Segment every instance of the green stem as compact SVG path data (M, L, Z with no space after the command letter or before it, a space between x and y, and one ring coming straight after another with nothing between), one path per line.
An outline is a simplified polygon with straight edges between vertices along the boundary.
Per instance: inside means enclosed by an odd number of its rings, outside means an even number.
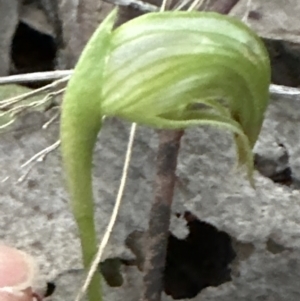
M95 239L96 235L93 218L86 217L84 218L77 218L76 220L79 230L79 235L81 242L81 247L84 266L87 273L97 250L97 242ZM101 276L99 272L94 274L94 275L88 289L88 299L91 301L101 301L102 299L101 280Z
M67 182L71 198L71 206L78 228L81 244L84 268L87 272L97 251L97 238L94 221L94 202L92 184L92 159L94 147L98 133L101 127L101 117L99 112L92 110L87 106L83 112L74 107L73 102L68 100L68 95L65 96L63 107L61 121L61 137L63 162L67 177ZM94 276L88 290L88 296L90 301L101 301L102 297L101 288L100 275L99 273Z
M75 68L73 75L68 84L63 100L61 116L61 127L60 132L62 156L66 177L71 199L71 206L78 228L82 251L83 261L84 266L87 272L97 251L97 238L94 221L94 202L92 182L92 166L93 152L97 137L102 125L101 100L101 85L109 48L110 46L110 37L117 13L116 9L111 12L94 33L84 50ZM102 296L101 289L100 274L98 273L93 278L88 290L89 301L102 301Z

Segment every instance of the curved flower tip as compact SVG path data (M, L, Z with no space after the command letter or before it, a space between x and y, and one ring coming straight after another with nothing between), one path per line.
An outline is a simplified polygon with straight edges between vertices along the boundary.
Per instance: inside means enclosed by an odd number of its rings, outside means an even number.
M0 301L32 301L33 299L32 284L35 271L35 263L32 257L25 253L21 251L11 247L2 244L0 247Z

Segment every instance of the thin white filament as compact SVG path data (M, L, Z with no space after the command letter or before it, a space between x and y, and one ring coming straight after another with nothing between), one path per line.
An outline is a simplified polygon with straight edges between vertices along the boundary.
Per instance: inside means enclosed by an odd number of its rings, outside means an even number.
M162 3L161 7L160 8L160 12L162 12L166 10L166 8L168 0L163 0Z
M195 0L190 6L187 11L191 11L196 9L200 7L202 4L204 0Z

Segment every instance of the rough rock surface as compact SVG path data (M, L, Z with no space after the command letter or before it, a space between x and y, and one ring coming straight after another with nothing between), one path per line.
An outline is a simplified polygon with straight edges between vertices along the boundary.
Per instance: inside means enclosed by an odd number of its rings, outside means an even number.
M210 301L241 301L295 301L300 299L300 193L299 189L300 169L300 101L281 98L273 100L269 107L261 136L255 148L257 168L261 173L256 172L256 191L250 187L242 172L234 168L235 154L230 135L211 128L188 129L183 140L178 167L180 182L177 187L171 227L173 234L183 239L188 232L183 219L176 217L175 213L191 212L200 219L227 233L231 238L236 257L232 264L231 280L216 287L207 287L193 300ZM56 289L52 299L56 301L73 300L82 278L78 238L75 225L68 206L68 196L65 191L59 151L51 153L44 162L36 164L22 183L16 181L28 171L20 168L26 160L58 139L58 123L43 131L42 126L50 117L41 113L31 113L22 117L19 122L0 137L0 240L21 248L37 258L41 270L39 286L43 286L45 281L56 283ZM125 194L117 223L103 258L121 258L127 262L134 261L138 252L125 241L135 231L145 231L147 224L147 217L152 197L152 184L157 138L154 131L140 127L137 134ZM94 177L97 203L97 223L100 239L111 212L119 183L129 129L128 124L113 119L107 121L96 148ZM251 0L248 23L266 39L283 39L290 42L300 42L298 16L300 1ZM138 301L141 288L141 273L136 266L122 265L123 285L114 289L104 283L106 300ZM232 12L242 18L248 2L244 0ZM165 301L172 299L168 296L164 296ZM136 247L143 244L135 241ZM9 180L1 182L9 175Z
M272 65L272 79L273 83L282 85L298 87L300 82L300 34L300 26L298 21L300 9L300 2L297 0L278 1L272 0L240 0L230 13L243 20L264 39L268 48L270 54Z
M13 35L17 26L19 15L18 17L19 1L17 0L9 0L11 1L4 0L0 0L0 76L8 75L10 68L10 49Z
M279 0L240 0L238 4L233 9L231 12L232 15L235 15L241 18L245 18L249 25L264 38L273 39L281 39L295 43L300 43L300 37L299 35L300 25L298 21L298 13L300 10L300 2L296 0L287 0L283 1Z
M234 169L234 150L230 136L210 128L189 129L183 140L178 169L178 174L182 183L177 192L174 212L190 211L201 220L209 223L228 234L240 243L249 243L255 247L247 256L240 256L240 248L236 246L237 258L232 274L233 280L216 288L207 288L200 293L201 300L279 300L298 300L300 293L298 283L300 279L300 271L297 267L300 263L300 192L294 188L278 184L256 173L256 191L251 188L241 172ZM0 151L1 168L0 176L4 178L9 175L10 179L1 184L0 197L0 239L28 251L38 259L41 269L41 274L48 282L63 279L70 271L81 268L79 246L73 219L68 207L58 150L49 155L46 161L35 166L23 183L16 183L17 178L26 170L20 170L20 165L37 152L54 142L57 137L57 125L53 125L48 131L40 128L47 117L40 113L32 113L23 117L14 128L1 136ZM129 260L135 257L124 243L128 235L135 230L144 230L147 224L147 216L152 195L153 166L157 141L153 131L148 129L139 128L137 136L125 194L119 218L104 257L118 257ZM100 238L111 212L119 182L128 132L128 125L114 119L108 121L100 137L95 156L95 189L97 197L97 220ZM300 178L300 137L296 130L300 125L300 102L281 99L273 102L270 106L258 146L256 151L263 157L267 156L277 143L284 144L289 153L289 162L294 178ZM131 272L125 276L123 287L111 290L111 295L126 288L127 278L131 279L128 285L130 292L140 277L133 274L141 273L134 267L124 268ZM60 280L57 284L57 294L68 296L64 287L59 286ZM129 300L138 300L138 285L134 297L128 293ZM76 289L77 285L72 284L72 288Z

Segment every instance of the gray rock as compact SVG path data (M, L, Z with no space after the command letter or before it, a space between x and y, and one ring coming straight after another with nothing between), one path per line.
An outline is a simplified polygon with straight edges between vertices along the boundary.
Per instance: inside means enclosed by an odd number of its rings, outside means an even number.
M286 1L278 0L240 0L230 13L243 19L262 37L270 39L280 39L296 43L300 43L299 31L300 27L298 20L298 13L300 10L300 2L296 0L284 0Z
M0 76L8 75L10 68L10 50L12 39L18 23L19 17L19 0L0 0Z
M237 256L232 263L231 281L218 286L205 288L194 300L296 301L300 299L300 289L298 284L300 280L300 196L298 180L300 176L300 136L298 130L300 123L300 101L276 98L270 104L260 138L255 148L257 155L256 190L252 189L246 179L244 171L234 168L235 153L231 137L228 133L205 127L187 130L183 140L178 167L179 184L176 189L171 227L173 234L182 239L188 234L185 219L175 217L175 213L191 212L202 220L229 234ZM20 248L34 255L40 265L39 286L44 286L46 281L53 281L57 286L52 300L73 300L83 277L79 244L75 224L68 205L68 196L65 190L59 150L51 153L44 162L36 164L23 182L16 182L28 170L19 168L26 160L58 139L58 124L53 124L48 130L42 130L42 126L50 117L41 113L29 113L24 116L0 138L0 180L10 176L8 180L0 184L0 240ZM110 258L120 258L128 262L134 262L141 269L143 241L142 233L147 228L147 218L152 198L152 186L157 138L153 130L139 127L137 135L124 198L117 222L102 260ZM112 119L107 121L99 139L95 154L95 169L96 219L100 240L111 213L119 183L129 130L129 125L118 120ZM293 42L298 42L299 23L295 12L299 11L299 1L286 1L284 5L279 1L264 1L252 0L248 23L265 38L283 39ZM137 267L122 265L123 286L111 289L104 281L105 300L138 301L141 289L141 272ZM291 171L291 183L275 183L272 179L287 168ZM233 13L242 18L246 2L242 0ZM129 244L128 237L137 237ZM166 294L163 300L172 300Z
M235 265L232 281L215 288L207 288L200 293L201 300L216 300L220 298L227 300L269 300L297 300L300 296L298 285L300 278L299 260L300 242L300 194L298 190L275 183L268 178L256 173L256 190L252 189L244 176L244 172L234 169L235 154L230 134L210 128L195 128L187 131L182 144L178 167L178 173L181 183L176 194L174 212L190 211L200 219L227 233L239 243L247 243L255 247L244 259L239 253L240 249L236 248L238 260ZM1 185L0 196L0 238L6 242L26 250L38 259L43 280L54 281L60 275L81 267L79 248L79 244L73 219L68 206L68 197L65 191L63 175L58 151L48 155L47 159L34 167L24 182L16 184L16 179L25 171L20 170L20 165L37 152L54 142L58 137L57 124L44 131L41 127L48 117L41 113L30 113L22 118L10 131L2 135L0 142L1 178L12 177ZM154 163L157 140L152 130L139 127L135 143L132 161L125 193L117 223L103 258L123 258L127 260L134 258L134 254L125 244L126 238L134 231L146 229L148 213L152 197L152 181L154 173ZM119 183L129 129L128 125L115 119L107 121L99 140L95 156L95 167L96 218L100 238L110 215ZM256 151L263 156L273 158L277 148L276 141L284 144L289 153L289 163L295 178L300 177L299 159L300 137L296 130L300 125L300 102L282 99L273 101L269 108L267 116ZM141 287L134 282L141 276L133 277L127 292L129 300L139 300L129 293L134 292L136 297ZM181 233L184 238L184 222L181 230L177 223L173 222L174 233ZM131 272L140 273L134 268L130 268ZM120 289L111 289L114 294ZM58 290L64 290L58 283ZM77 290L78 285L72 285Z

